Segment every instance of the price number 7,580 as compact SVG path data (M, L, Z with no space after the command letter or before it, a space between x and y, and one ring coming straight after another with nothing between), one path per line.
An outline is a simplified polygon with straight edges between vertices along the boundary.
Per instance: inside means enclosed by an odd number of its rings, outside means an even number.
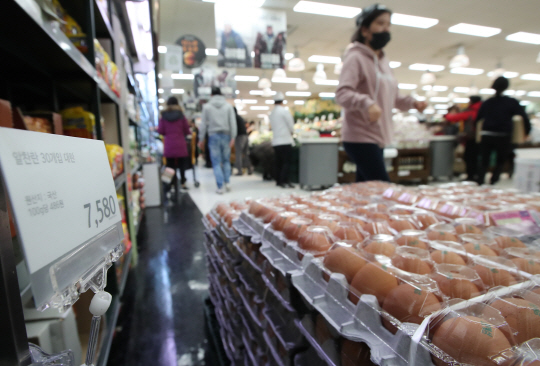
M95 221L96 229L102 221L106 218L108 218L116 214L116 202L111 194L108 199L105 197L100 200L96 200L95 205L98 215L100 215L99 219L96 218ZM91 228L91 213L92 209L91 206L91 202L84 205L84 209L88 209L88 227Z

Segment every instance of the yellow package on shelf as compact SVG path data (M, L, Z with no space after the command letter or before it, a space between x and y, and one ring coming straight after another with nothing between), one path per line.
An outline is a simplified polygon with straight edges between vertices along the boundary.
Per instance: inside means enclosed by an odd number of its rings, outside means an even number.
M96 139L96 123L94 114L84 110L82 107L67 108L61 112L63 124L64 135L83 138Z

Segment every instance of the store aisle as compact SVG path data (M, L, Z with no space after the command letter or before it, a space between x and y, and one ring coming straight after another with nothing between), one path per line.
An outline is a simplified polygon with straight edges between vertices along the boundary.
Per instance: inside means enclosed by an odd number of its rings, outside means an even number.
M259 174L236 176L231 176L231 192L226 193L219 195L215 193L217 188L212 169L203 167L201 164L197 169L197 177L201 184L199 188L194 188L191 170L187 174L189 193L191 197L201 212L204 214L211 210L217 201L227 201L238 200L250 197L255 197L259 198L264 197L296 192L297 193L302 192L307 195L307 191L303 191L298 188L292 189L285 189L276 186L275 181L263 181Z
M203 245L204 231L200 212L188 194L180 194L176 205L165 208L150 208L145 211L145 215L139 236L139 264L129 275L123 306L118 324L119 328L111 352L108 365L115 366L126 365L135 366L139 365L168 366L204 365L205 345L203 301L207 294L208 287Z

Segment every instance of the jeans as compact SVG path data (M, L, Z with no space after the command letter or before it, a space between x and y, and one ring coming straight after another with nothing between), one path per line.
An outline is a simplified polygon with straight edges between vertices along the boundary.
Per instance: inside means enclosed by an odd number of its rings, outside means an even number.
M238 135L235 140L235 165L240 174L242 172L242 168L246 168L250 170L252 169L252 165L249 156L248 151L249 153L248 135Z
M290 162L292 157L293 149L292 145L283 145L273 146L275 154L275 173L276 181L277 185L289 184L290 182L289 178L290 172Z
M359 143L343 142L344 148L350 160L352 160L356 165L356 182L373 181L373 180L380 181L390 181L386 168L384 160L384 150L376 144L368 143Z
M230 145L231 138L229 134L219 133L209 135L209 142L208 144L215 177L218 188L221 189L224 184L228 184L230 179L231 171L230 156L231 152Z
M489 167L492 152L496 151L496 164L494 168L490 183L493 184L497 183L500 177L504 164L510 156L511 151L512 151L511 136L497 136L483 135L480 145L480 150L481 160L478 178L478 184L484 184L485 175Z

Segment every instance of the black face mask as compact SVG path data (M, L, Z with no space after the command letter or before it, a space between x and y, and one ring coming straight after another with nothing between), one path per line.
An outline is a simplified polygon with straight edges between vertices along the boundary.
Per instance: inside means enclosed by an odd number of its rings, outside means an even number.
M391 34L387 31L382 31L384 32L374 33L372 35L372 39L370 42L370 46L375 50L379 50L385 47L391 39Z

